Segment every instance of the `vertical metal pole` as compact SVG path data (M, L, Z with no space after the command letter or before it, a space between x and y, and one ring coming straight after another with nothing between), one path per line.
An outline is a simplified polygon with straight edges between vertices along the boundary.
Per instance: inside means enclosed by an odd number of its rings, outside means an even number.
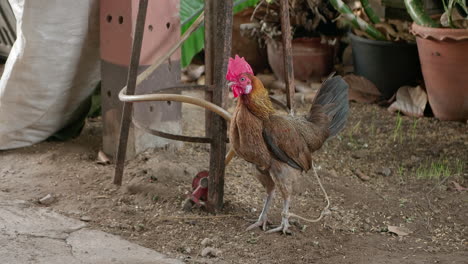
M131 95L135 94L137 77L141 51L146 17L148 2L148 0L140 0L135 31L132 49L131 60L128 73L127 82L127 94ZM121 185L123 176L126 153L132 112L132 103L125 102L123 108L118 146L116 157L116 164L114 178L114 184Z
M289 9L289 5L288 0L280 0L281 25L282 35L283 58L284 66L284 79L286 84L287 106L289 109L291 114L294 114L294 96L295 92L294 77L294 73L292 59L291 34L290 26Z
M211 44L207 53L211 54L209 65L212 76L212 82L214 89L212 93L212 102L224 108L224 100L228 91L225 77L227 70L227 66L231 51L232 25L232 7L233 1L205 0L205 10L208 10L206 20L211 26L211 31L208 37ZM227 125L225 120L217 115L212 115L210 126L211 147L210 152L210 171L208 200L209 210L214 211L219 210L223 207L224 184L225 165L227 130Z

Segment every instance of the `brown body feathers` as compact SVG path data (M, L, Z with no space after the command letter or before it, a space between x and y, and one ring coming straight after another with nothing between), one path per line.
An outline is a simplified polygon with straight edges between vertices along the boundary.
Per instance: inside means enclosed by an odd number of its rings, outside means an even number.
M252 82L252 90L250 94L242 95L239 100L232 119L230 129L230 139L236 152L239 156L263 169L269 169L273 159L283 162L294 168L307 171L311 168L311 155L314 151L318 150L330 135L333 118L325 109L328 108L337 108L329 105L322 105L316 100L307 116L296 117L276 115L268 95L268 91L264 87L260 80L253 76L249 76ZM325 92L321 89L318 94L318 100L321 92ZM347 111L347 95L345 111ZM334 114L340 111L334 111Z

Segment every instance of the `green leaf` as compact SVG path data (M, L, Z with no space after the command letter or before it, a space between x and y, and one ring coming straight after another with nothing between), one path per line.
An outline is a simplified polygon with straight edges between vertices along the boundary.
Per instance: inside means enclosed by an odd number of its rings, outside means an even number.
M194 56L202 50L204 46L204 26L200 26L183 44L181 50L182 50L181 67L185 67L189 65ZM204 9L204 0L180 0L180 17L182 25L181 28L181 34L183 34L193 23L198 16ZM258 3L259 0L235 0L234 5L233 12L236 13L248 7L253 6Z
M407 11L415 23L422 26L429 27L436 27L434 28L441 26L437 22L431 19L431 18L425 11L421 0L404 0L406 8Z

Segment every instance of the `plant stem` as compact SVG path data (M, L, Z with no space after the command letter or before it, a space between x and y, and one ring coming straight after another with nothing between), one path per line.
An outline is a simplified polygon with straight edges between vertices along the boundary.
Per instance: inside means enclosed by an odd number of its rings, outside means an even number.
M362 7L363 7L366 14L369 18L372 23L375 24L380 23L381 21L379 17L375 12L370 5L369 0L360 0Z
M429 27L440 27L440 24L432 19L430 17L425 11L422 4L421 0L404 0L407 12L408 12L415 23L422 26Z
M374 27L362 19L356 16L348 6L341 0L330 0L330 2L336 10L342 14L344 18L351 22L353 28L364 31L365 32L371 37L377 40L387 40L385 36L378 30Z

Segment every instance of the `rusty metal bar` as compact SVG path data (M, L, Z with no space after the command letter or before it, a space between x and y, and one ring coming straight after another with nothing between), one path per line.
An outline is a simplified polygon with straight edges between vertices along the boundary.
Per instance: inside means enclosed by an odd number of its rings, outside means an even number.
M133 118L132 121L133 125L141 130L145 131L146 133L165 138L173 140L188 142L197 143L210 143L212 139L205 137L193 137L189 136L177 135L153 129L151 129L143 125Z
M152 90L151 93L159 94L162 93L175 93L185 91L195 91L199 90L203 91L208 90L212 90L212 87L207 85L180 85L182 86L176 85L178 86L173 86L157 90Z
M228 91L225 77L227 70L228 59L231 53L232 24L233 20L232 8L233 2L229 1L207 0L205 10L209 9L209 24L211 28L211 37L212 43L211 50L210 65L212 76L212 82L214 89L212 95L213 103L223 107L226 96ZM209 178L208 209L212 211L217 211L221 209L223 205L225 164L227 131L227 124L225 120L217 115L212 115L210 130L210 136L212 139L210 153L210 176Z
M137 82L138 69L143 39L144 29L148 4L148 0L140 0L133 43L132 48L131 60L127 80L127 94L131 95L135 93ZM123 108L118 146L116 157L116 164L114 178L114 184L121 186L123 176L126 153L132 112L132 103L124 103Z
M284 64L284 77L286 85L287 105L290 111L290 114L294 114L294 96L295 92L294 77L294 73L292 59L291 34L289 12L289 5L288 0L280 0L281 25L282 35L283 58Z

